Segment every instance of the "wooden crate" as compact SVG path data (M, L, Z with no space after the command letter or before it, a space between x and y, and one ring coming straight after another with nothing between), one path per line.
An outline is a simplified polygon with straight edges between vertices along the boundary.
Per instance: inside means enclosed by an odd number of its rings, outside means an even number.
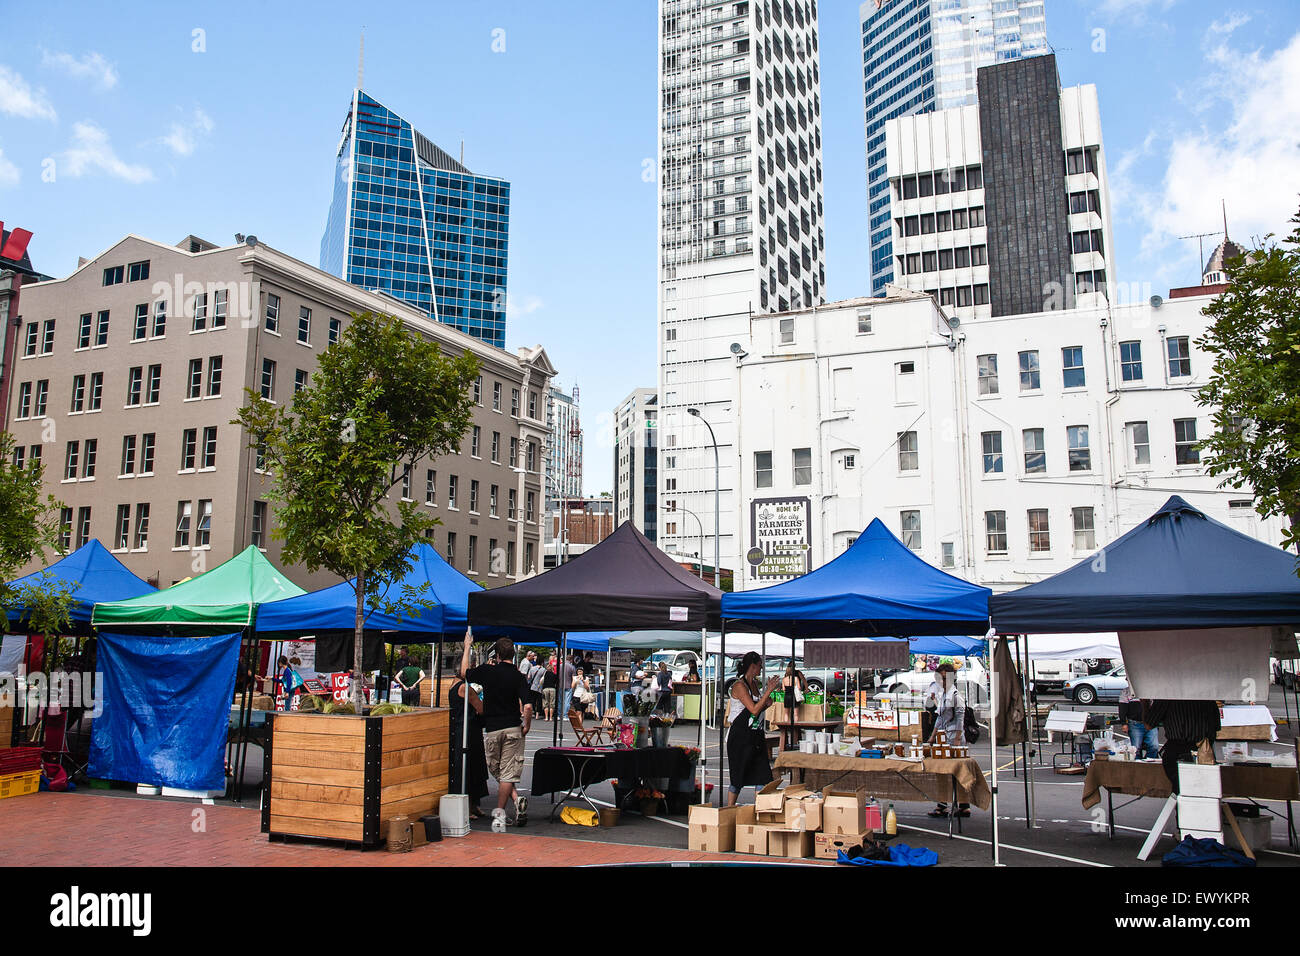
M269 790L262 808L262 831L272 836L297 836L331 839L371 846L383 841L389 819L401 814L414 817L434 812L449 786L449 710L442 708L378 717L289 713L274 713L269 719L271 729L265 755L265 777Z
M420 707L433 707L432 699L434 682L434 678L430 674L420 685ZM450 676L444 675L441 680L441 706L445 707L448 705L450 689L457 679L454 675Z
M0 749L8 748L12 746L12 741L14 718L14 707L0 707Z

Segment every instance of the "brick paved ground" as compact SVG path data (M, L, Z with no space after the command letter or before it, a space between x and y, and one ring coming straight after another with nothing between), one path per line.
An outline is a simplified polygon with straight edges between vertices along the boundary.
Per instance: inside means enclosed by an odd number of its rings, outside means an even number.
M427 866L561 866L647 862L677 863L704 860L738 863L734 855L707 854L675 849L603 843L511 833L471 832L467 837L428 845L404 854L346 849L336 845L303 841L271 842L260 831L260 812L228 805L199 806L195 803L84 792L60 794L42 793L6 800L0 806L0 846L8 863L23 865L133 866L140 865L214 866L328 866L332 865ZM196 811L200 811L207 832L195 832Z

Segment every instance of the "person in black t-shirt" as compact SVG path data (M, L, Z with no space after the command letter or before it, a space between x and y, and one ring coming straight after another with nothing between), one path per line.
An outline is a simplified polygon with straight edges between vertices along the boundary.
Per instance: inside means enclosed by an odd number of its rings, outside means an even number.
M506 819L505 806L512 801L516 812L515 824L522 826L526 823L527 799L518 794L516 784L521 780L525 751L524 741L531 725L532 711L527 680L514 664L514 644L509 638L502 638L497 641L495 662L470 668L472 636L466 633L459 675L462 679L482 686L484 742L489 771L498 781L498 806L493 815L495 819Z

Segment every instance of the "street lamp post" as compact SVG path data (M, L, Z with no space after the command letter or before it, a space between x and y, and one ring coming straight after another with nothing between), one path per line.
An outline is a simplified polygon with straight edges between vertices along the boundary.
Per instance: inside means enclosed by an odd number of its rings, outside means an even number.
M687 409L689 414L697 418L708 428L713 446L715 461L715 527L714 542L715 546L714 565L714 588L720 588L720 539L719 535L720 519L720 471L718 446L714 432L710 424L702 415L698 408L691 407Z
M699 575L702 580L704 576L703 565L703 559L704 535L702 521L698 514L677 504L674 509L662 508L662 512L666 514L673 514L679 511L683 512L695 518L700 529L700 550L698 551L700 567Z

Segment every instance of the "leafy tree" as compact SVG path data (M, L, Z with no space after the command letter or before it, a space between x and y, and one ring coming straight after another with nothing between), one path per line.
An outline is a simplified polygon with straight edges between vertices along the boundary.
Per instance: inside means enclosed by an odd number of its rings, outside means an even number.
M271 499L279 503L272 535L283 542L282 560L314 571L323 568L352 581L356 596L353 697L360 708L364 611L367 597L389 610L409 609L422 603L418 590L407 587L398 599L380 598L409 567L409 551L437 521L410 501L397 501L395 521L389 493L422 458L443 456L456 450L471 421L470 387L478 372L478 360L468 351L455 358L444 356L437 345L411 332L396 318L368 312L356 315L338 343L325 350L309 385L294 395L291 412L248 389L249 400L234 421L248 430L250 447L261 448L272 476Z
M43 558L47 548L61 554L65 553L60 534L60 502L51 495L43 496L43 466L38 459L29 460L22 469L16 466L13 456L15 444L11 434L0 432L0 631L8 630L10 609L24 606L27 610L18 622L32 634L58 634L68 630L73 589L44 576L16 589L6 583L15 577L17 571L35 558Z
M1280 245L1267 236L1261 248L1225 264L1230 285L1204 312L1213 322L1197 344L1216 358L1209 382L1198 393L1199 404L1211 407L1215 433L1200 443L1209 454L1208 473L1223 477L1219 487L1247 488L1253 491L1256 510L1263 517L1281 516L1289 524L1284 533L1284 544L1300 547L1300 217L1290 220L1296 227Z

